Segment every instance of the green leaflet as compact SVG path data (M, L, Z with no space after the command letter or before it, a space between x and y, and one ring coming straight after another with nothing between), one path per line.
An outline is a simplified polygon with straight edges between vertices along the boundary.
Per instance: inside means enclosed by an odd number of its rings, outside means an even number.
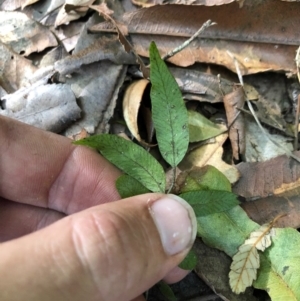
M186 270L190 270L194 269L197 263L197 256L195 252L192 248L190 251L184 259L179 265L179 267Z
M194 210L197 217L209 215L214 213L227 211L232 208L238 205L239 203L235 194L227 191L211 190L200 190L198 191L194 191L183 193L180 196L190 204Z
M176 301L178 300L175 295L171 288L166 282L162 281L161 281L157 284L159 289L162 294L166 299L166 300L171 301Z
M126 198L141 194L147 193L150 192L147 188L140 183L140 182L128 175L122 175L117 179L116 183L116 187L121 197L122 198Z
M243 209L239 206L236 206L228 211L213 214L205 216L201 216L197 217L198 227L198 234L206 244L214 248L220 249L232 257L237 251L239 246L243 244L246 239L247 239L251 232L259 228L259 225L249 219L249 218Z
M280 301L284 300L295 301L300 301L300 256L299 252L300 242L300 235L297 230L289 228L280 229L276 228L276 236L272 238L272 245L263 253L260 252L260 262L261 266L258 272L258 278L253 284L255 288L267 290L272 300L273 301Z
M190 142L196 142L205 140L216 136L219 135L224 132L224 129L217 125L212 122L199 113L195 111L188 111L188 120L189 126Z
M155 158L150 155L146 150L130 141L124 139L115 135L105 134L90 137L74 142L76 144L89 146L97 149L105 158L129 175L137 180L148 189L153 192L165 192L165 175L162 167Z
M152 106L152 114L153 122L156 132L156 136L159 149L164 159L174 168L183 158L187 150L189 141L188 122L188 117L187 112L180 90L176 81L161 58L154 42L150 43L150 80L152 85L150 94Z

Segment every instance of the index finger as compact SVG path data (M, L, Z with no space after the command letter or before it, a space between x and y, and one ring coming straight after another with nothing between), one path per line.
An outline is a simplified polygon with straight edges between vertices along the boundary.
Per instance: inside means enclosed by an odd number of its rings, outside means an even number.
M119 170L112 165L92 149L72 145L71 140L55 134L47 132L5 117L0 116L0 195L4 198L18 202L53 209L68 214L73 213L98 204L119 199L115 186L115 181L120 174Z

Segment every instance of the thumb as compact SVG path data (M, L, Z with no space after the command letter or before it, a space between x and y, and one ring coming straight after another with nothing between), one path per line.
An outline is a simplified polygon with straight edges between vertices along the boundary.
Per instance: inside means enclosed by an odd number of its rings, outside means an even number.
M94 207L67 217L37 232L0 245L0 256L1 260L0 269L0 299L8 301L13 300L45 300L102 301L106 300L115 301L126 301L134 299L161 279L171 270L181 262L190 248L196 236L196 217L191 207L179 197L172 195L156 194L141 195L118 201Z

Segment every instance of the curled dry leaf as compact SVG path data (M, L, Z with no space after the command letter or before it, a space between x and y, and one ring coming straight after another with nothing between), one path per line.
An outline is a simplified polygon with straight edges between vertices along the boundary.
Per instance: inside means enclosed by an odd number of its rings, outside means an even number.
M243 108L245 101L244 95L244 91L242 87L235 87L233 92L224 96L224 103L229 129L229 137L232 147L233 157L235 160L239 160L241 155L243 155L245 151L245 137L244 118L243 113L239 109Z
M208 143L203 145L187 154L181 163L179 164L179 168L184 171L189 169L193 167L193 166L202 167L206 165L211 165L215 167L225 175L231 183L235 183L239 178L239 171L233 166L226 163L222 160L223 150L222 146L228 137L228 133L224 133L215 138L215 143ZM226 130L226 128L223 129Z
M57 46L57 42L55 37L51 31L37 22L27 17L24 13L20 12L0 12L0 41L5 44L9 45L15 52L27 56L34 52L42 52L45 48Z
M60 9L55 22L55 27L59 26L60 25L69 23L71 21L76 20L85 15L89 9L89 5L90 5L96 0L66 0L64 5Z
M123 105L123 112L124 118L128 128L133 136L141 143L145 143L141 137L139 132L138 123L138 116L140 107L144 92L149 83L149 81L145 79L141 79L141 80L133 82L127 89L124 96Z
M275 235L275 231L272 227L275 222L278 218L268 224L262 225L259 229L254 231L250 234L250 238L245 241L243 245L240 246L238 251L233 257L233 261L230 267L231 270L229 274L230 284L233 291L238 294L244 292L246 288L252 285L253 280L255 280L257 276L257 270L260 266L259 254L258 254L257 250L263 251L271 245L271 237Z
M22 10L27 6L28 6L37 2L41 0L25 0L23 4L22 2L22 7L21 5Z

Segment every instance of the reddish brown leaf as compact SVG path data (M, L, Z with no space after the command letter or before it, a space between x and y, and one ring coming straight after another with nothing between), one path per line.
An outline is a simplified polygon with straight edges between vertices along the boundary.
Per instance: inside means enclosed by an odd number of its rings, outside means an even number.
M201 34L201 38L194 42L188 48L174 56L170 61L181 66L187 66L197 62L205 62L221 64L235 71L233 60L228 54L228 50L234 55L240 64L241 72L245 74L269 70L284 70L296 73L296 67L294 61L295 53L298 43L298 36L297 32L300 25L300 6L294 3L280 2L275 3L271 0L267 0L251 7L245 4L241 9L236 3L220 6L209 7L201 6L167 5L155 6L125 14L120 21L128 26L128 31L132 36L132 40L136 50L141 55L148 56L148 46L151 40L155 40L162 55L175 48L192 35L209 19L218 24L209 28ZM107 24L101 24L98 28L110 32L113 28Z
M233 190L236 193L248 199L254 199L267 197L274 194L278 195L290 190L294 189L300 186L300 165L294 158L289 158L285 155L274 158L268 161L255 163L241 163L236 166L241 174L240 180L234 185ZM300 151L293 153L300 158Z

